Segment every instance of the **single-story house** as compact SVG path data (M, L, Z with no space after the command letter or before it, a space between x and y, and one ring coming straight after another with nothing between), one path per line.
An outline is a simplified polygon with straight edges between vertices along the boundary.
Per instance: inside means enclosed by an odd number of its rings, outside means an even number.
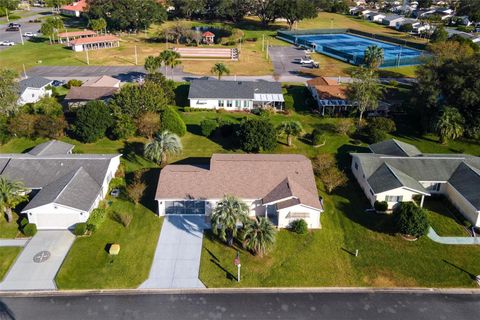
M282 228L288 227L293 220L304 219L310 228L321 228L320 216L323 211L323 207L317 192L311 161L303 155L293 154L214 154L207 165L169 165L161 170L155 198L158 203L158 212L159 216L170 215L186 215L193 214L210 216L216 205L224 196L230 195L241 199L250 207L250 217L261 216L268 217L277 227Z
M73 51L79 52L84 51L104 49L111 48L120 47L120 38L113 35L97 35L97 36L78 38L70 41L69 44Z
M207 31L202 34L202 42L206 44L214 44L215 34L209 31Z
M369 12L365 17L369 20L373 22L376 22L381 23L382 19L385 18L386 15L382 13L376 12Z
M389 209L394 208L398 203L412 201L414 197L420 198L420 206L423 206L424 198L435 194L443 195L475 226L480 226L480 157L462 154L425 154L418 150L415 146L395 140L388 140L368 146L373 153L353 153L351 169L358 182L372 205L377 201L387 201Z
M396 24L406 19L405 18L405 17L399 15L393 14L387 14L381 21L382 24L388 26L392 27L396 27Z
M229 111L248 110L270 107L283 110L284 100L281 83L277 82L262 81L231 81L215 80L200 79L191 81L188 97L191 108L208 109L224 109Z
M321 111L322 115L325 115L325 111L331 111L331 113L336 113L346 111L348 107L350 107L353 105L347 100L346 91L346 86L338 83L336 80L329 78L322 77L318 77L313 79L308 80L307 83L308 88L311 93L313 98Z
M39 76L35 76L24 79L19 82L19 98L17 102L20 105L24 105L28 103L34 103L38 101L42 98L46 96L51 96L52 90L47 88L52 84L53 81Z
M84 105L90 101L99 100L106 101L110 99L119 89L118 87L108 87L86 86L79 87L71 87L64 99L67 104L69 108L73 108L78 107Z
M84 38L93 37L97 35L96 31L90 30L84 30L82 31L74 31L58 33L57 37L59 43L66 43L68 46L70 43L70 41L77 39Z
M60 13L63 15L75 17L80 17L85 11L86 13L87 7L88 5L86 0L79 0L67 5L65 5L60 8Z
M117 79L110 76L104 75L102 76L101 76L89 79L82 84L82 87L103 87L120 88L121 80Z
M20 154L0 154L0 175L12 181L21 181L29 191L30 200L22 211L31 223L36 224L38 229L66 229L74 227L76 223L85 222L93 209L97 207L100 200L104 198L108 191L109 182L114 176L120 163L120 154L72 154L73 145L59 141L53 140L38 145L26 153Z
M349 14L355 16L357 16L361 14L362 12L366 10L365 7L361 6L354 6L356 7L351 7L349 10Z

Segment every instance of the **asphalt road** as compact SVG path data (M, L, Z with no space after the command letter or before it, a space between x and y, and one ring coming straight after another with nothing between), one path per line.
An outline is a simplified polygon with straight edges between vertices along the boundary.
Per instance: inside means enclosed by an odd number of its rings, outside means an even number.
M21 24L21 31L5 31L9 23L1 24L0 27L0 41L13 41L17 45L21 45L21 34L24 34L26 32L33 32L38 34L42 23L31 23L27 21L33 20L37 18L43 17L49 14L48 9L44 8L32 8L33 11L37 11L39 13L36 15L16 20L11 22L17 23ZM0 46L0 51L11 47ZM29 38L24 38L24 41L29 41Z
M87 296L20 298L0 298L0 320L17 319L39 320L64 319L72 320L79 319L173 319L177 320L188 319L254 319L258 320L269 319L298 319L359 320L363 319L374 320L386 319L393 320L440 320L444 319L459 320L476 318L480 309L480 295L423 293L264 293L180 294L176 295L168 294L91 295Z

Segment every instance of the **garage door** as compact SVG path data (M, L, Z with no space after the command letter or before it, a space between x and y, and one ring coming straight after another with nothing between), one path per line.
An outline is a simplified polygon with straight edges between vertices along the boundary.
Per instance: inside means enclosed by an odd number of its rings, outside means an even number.
M80 222L77 214L36 214L37 228L40 229L67 229L73 227L76 223Z
M196 201L190 200L192 201L167 201L166 204L166 211L165 209L166 214L187 214L204 215L206 210L205 211L206 201Z

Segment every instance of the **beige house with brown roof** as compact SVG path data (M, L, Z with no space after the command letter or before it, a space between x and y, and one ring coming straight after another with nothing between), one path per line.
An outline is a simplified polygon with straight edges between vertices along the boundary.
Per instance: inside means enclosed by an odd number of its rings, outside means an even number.
M303 155L287 154L214 154L208 165L169 165L161 170L155 199L158 203L158 212L160 216L169 215L210 215L216 204L220 200L226 195L233 195L245 201L250 207L250 217L261 216L267 216L278 228L286 228L293 220L304 219L310 228L321 228L320 216L323 211L323 207L317 192L311 161Z

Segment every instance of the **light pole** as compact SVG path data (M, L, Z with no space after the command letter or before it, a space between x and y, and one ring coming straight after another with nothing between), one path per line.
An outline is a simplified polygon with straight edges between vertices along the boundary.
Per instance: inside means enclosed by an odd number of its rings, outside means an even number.
M237 253L237 254L234 260L234 263L237 267L237 282L240 282L241 276L241 271L240 254L238 250Z
M19 27L20 36L22 45L24 45L24 41L22 33L21 27Z
M7 10L7 8L5 9L7 22L9 22L8 8Z

